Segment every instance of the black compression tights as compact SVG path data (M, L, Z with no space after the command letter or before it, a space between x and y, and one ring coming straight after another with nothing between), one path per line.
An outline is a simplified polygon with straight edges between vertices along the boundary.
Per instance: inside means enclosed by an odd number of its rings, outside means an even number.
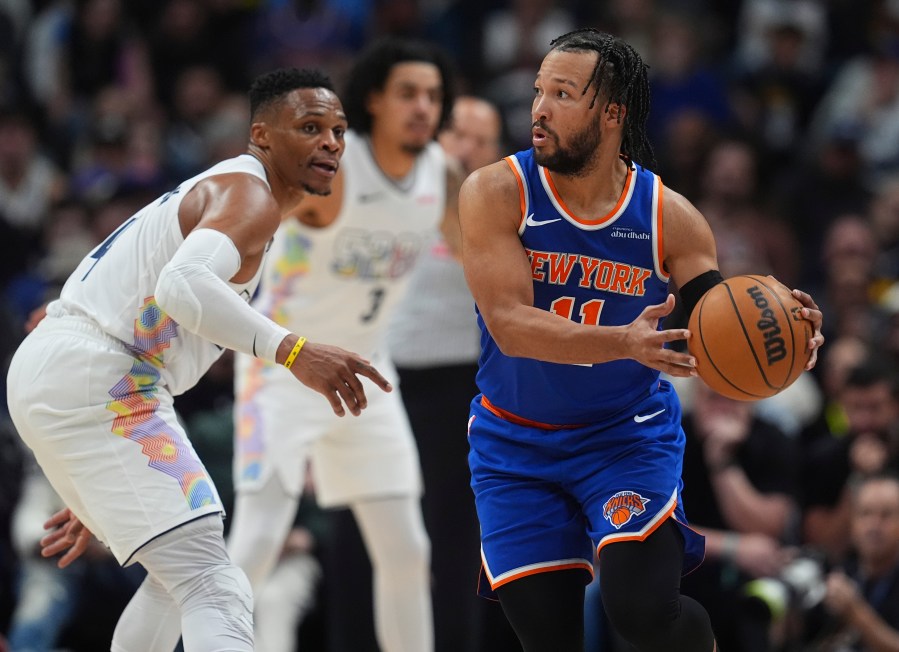
M683 539L675 524L668 520L643 542L617 542L604 547L600 557L600 587L606 613L619 634L641 652L713 652L714 641L708 615L697 602L680 594L680 577L683 552ZM504 611L526 652L582 652L584 643L584 585L582 572L570 570L541 573L514 581L496 590Z

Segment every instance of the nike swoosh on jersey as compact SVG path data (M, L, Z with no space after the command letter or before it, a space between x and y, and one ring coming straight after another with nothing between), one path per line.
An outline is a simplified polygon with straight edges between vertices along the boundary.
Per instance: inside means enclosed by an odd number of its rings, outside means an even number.
M632 419L637 423L642 423L655 417L665 412L665 408L656 412L646 415L635 415Z
M548 220L534 220L534 214L532 213L527 216L526 220L526 224L529 226L535 227L544 225L556 222L561 221L561 218L552 219Z

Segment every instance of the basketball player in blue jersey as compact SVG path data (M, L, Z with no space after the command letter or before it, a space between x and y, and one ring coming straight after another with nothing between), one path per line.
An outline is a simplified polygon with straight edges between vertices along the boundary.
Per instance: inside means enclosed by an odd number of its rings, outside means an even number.
M680 405L671 385L658 376L695 376L694 359L665 345L690 337L685 329L659 330L660 321L675 307L668 281L675 282L687 310L719 280L715 243L707 222L684 197L667 189L642 163L652 164L652 152L644 134L650 96L645 65L631 46L612 36L585 28L555 39L536 76L531 148L473 173L461 187L460 208L465 275L476 301L482 333L482 351L469 424L470 467L482 538L482 595L496 595L526 652L572 652L584 649L583 595L598 553L601 591L606 612L617 631L639 651L711 652L717 648L707 613L698 603L680 594L680 575L702 561L703 539L688 527L680 497L683 436ZM809 295L794 290L814 328L810 369L822 342L820 313Z
M250 141L246 153L218 164L188 180L137 212L81 262L45 315L16 351L9 368L8 404L15 426L67 507L48 522L57 528L42 541L44 557L63 552L62 567L85 551L91 532L107 545L121 564L141 563L148 575L119 619L110 648L115 652L172 652L181 634L186 652L253 651L252 596L247 576L229 559L223 538L222 504L211 479L191 445L174 411L174 397L193 386L227 347L287 368L288 375L324 395L337 415L361 413L367 402L360 376L389 391L390 385L364 358L336 347L309 342L249 307L271 239L282 219L307 193L328 194L343 152L347 118L327 76L314 71L280 70L257 78L250 90Z

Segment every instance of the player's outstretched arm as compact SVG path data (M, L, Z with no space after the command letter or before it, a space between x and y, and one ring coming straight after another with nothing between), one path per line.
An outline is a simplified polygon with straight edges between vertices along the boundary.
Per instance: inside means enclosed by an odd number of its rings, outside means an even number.
M356 354L335 346L305 342L293 335L287 337L279 348L276 360L279 364L284 364L298 380L308 387L322 394L328 400L336 416L345 416L344 403L353 416L358 416L367 405L367 400L360 376L368 377L383 391L392 391L392 386L367 360Z

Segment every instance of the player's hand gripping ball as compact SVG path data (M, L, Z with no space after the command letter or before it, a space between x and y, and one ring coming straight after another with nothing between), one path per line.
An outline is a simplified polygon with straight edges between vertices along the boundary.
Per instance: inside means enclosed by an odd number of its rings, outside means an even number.
M810 357L808 342L813 335L812 324L801 316L802 304L792 296L789 288L771 278L758 275L743 275L730 278L713 287L699 300L690 317L688 348L697 361L696 369L700 377L716 392L733 399L751 401L773 396L791 385L801 374Z

